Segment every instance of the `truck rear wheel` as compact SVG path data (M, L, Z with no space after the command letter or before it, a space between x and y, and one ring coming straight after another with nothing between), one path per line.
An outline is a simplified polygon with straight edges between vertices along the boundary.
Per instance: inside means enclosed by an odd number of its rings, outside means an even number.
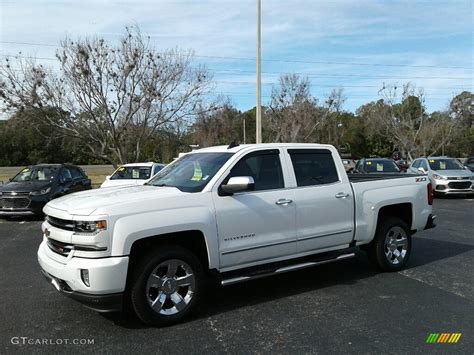
M367 254L370 261L373 265L385 271L399 271L404 267L408 260L411 250L411 236L409 228L404 221L396 217L388 217L379 222L374 240L368 245Z
M129 287L131 307L142 322L149 325L164 326L180 322L192 312L199 298L202 278L202 267L196 256L186 249L179 247L163 247L145 256L133 269Z

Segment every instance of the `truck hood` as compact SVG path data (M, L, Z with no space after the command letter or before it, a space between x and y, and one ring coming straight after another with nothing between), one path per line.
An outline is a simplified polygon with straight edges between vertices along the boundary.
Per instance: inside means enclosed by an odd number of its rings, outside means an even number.
M105 209L110 206L138 203L142 203L147 200L155 200L158 198L163 198L172 197L185 194L178 189L173 187L158 187L145 185L140 186L126 187L113 187L101 189L94 189L71 194L51 201L46 205L45 210L46 214L48 208L51 208L64 211L72 215L89 215L98 209Z
M474 175L471 171L463 169L457 169L455 170L433 170L434 173L443 177L469 177L474 176Z
M31 192L38 191L47 187L51 186L52 182L50 181L38 182L40 181L26 181L24 182L9 182L3 185L0 185L0 191L5 192L27 193Z

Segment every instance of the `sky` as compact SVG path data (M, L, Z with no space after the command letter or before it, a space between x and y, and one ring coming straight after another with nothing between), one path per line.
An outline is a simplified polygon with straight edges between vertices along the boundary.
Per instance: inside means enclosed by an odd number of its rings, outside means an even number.
M381 98L379 91L383 86L400 85L409 82L425 91L427 111L444 110L455 95L465 90L473 91L473 41L474 17L473 0L442 1L308 0L262 0L262 105L269 102L272 86L278 85L279 75L295 72L311 81L311 93L321 101L334 89L343 88L346 100L342 108L353 112L364 103ZM54 57L59 42L67 36L74 39L89 36L99 36L111 42L117 42L124 32L125 26L139 26L142 33L150 36L153 45L159 50L177 47L194 51L196 64L205 64L216 82L211 95L226 95L239 110L246 110L255 106L256 76L256 0L227 1L223 0L80 0L0 0L0 59L19 53L38 58L37 62L53 68L58 67Z

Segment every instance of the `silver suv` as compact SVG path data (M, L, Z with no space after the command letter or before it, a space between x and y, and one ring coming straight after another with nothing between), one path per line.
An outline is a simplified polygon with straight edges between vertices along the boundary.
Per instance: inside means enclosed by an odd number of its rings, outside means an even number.
M457 159L446 157L429 157L415 159L411 165L408 172L415 173L427 174L431 181L432 182L433 190L436 194L474 194L474 174L460 163Z

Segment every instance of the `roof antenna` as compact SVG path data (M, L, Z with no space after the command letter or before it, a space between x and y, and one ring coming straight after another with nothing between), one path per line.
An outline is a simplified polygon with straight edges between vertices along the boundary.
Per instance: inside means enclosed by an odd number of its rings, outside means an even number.
M235 142L237 141L232 141L227 148L227 149L231 149L235 147L239 146L239 143Z

